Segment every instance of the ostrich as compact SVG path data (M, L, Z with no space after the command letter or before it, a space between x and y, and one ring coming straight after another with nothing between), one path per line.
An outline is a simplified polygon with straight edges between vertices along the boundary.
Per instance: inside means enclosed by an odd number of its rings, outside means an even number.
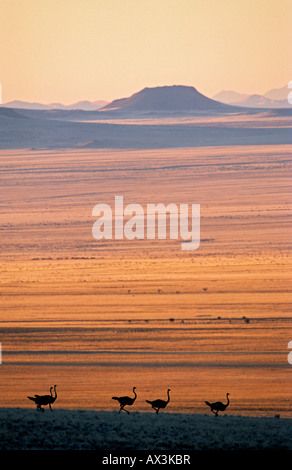
M51 411L53 411L51 405L53 403L54 403L57 397L56 387L58 386L54 385L54 387L51 387L50 390L50 395L35 395L34 397L30 397L28 396L27 398L33 401L34 401L37 406L37 411L41 411L44 412L44 408L41 407L44 406L49 405ZM55 396L53 396L52 390L54 389Z
M170 389L168 389L167 392L168 398L165 402L165 400L158 399L153 401L147 400L146 399L147 404L148 402L156 412L156 414L158 414L160 409L164 409L166 407L170 400L170 394L169 396Z
M127 405L128 406L134 405L133 404L137 397L137 395L135 391L136 387L133 387L133 389L134 397L132 398L128 396L116 397L117 396L112 397L113 400L117 400L119 402L120 406L119 413L122 411L125 411L128 415L129 413L129 411L123 408Z
M221 411L223 411L228 407L229 403L229 393L226 394L227 402L228 403L224 404L221 402L210 403L207 401L204 402L209 406L211 410L215 415L216 416L218 416L218 412Z

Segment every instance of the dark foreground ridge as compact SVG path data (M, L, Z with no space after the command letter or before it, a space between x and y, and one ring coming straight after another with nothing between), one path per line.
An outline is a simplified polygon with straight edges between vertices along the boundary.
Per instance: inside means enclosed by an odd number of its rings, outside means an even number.
M38 413L35 409L13 408L0 408L0 450L49 450L124 451L158 451L173 452L217 450L292 450L291 419L270 417L250 417L222 414L215 419L214 415L174 413L133 412L130 414L106 411L56 409L52 412Z

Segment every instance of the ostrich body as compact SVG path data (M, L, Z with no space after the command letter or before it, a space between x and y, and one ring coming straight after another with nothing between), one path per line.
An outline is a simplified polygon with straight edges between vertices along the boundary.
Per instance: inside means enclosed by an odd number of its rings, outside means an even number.
M158 414L160 409L164 409L166 407L170 400L170 394L169 396L170 389L168 389L167 392L168 399L166 400L159 399L151 401L150 400L146 400L147 404L148 402L156 412L156 414Z
M33 401L34 401L37 406L37 411L41 411L44 412L44 408L41 407L44 406L49 405L51 411L53 411L51 405L51 404L55 402L56 398L57 398L56 385L55 386L50 388L50 395L36 395L33 397L28 396L27 398ZM54 389L54 390L55 395L53 396L52 390Z
M218 412L221 411L223 411L228 407L229 403L229 393L226 394L227 402L228 403L224 404L221 402L210 403L207 401L204 402L209 406L211 410L215 415L216 416L218 416Z
M128 415L129 413L129 411L123 408L126 406L132 406L135 401L137 397L137 395L135 391L136 387L133 387L133 389L134 397L132 398L128 396L116 397L117 396L112 397L113 400L117 400L119 402L120 406L119 413L122 411L125 411Z

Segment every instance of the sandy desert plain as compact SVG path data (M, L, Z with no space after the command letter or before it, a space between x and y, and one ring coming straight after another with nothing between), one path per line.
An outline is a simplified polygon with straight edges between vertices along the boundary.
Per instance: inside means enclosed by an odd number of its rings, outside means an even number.
M151 122L151 134L162 135L161 144L150 148L128 147L116 148L108 143L87 145L54 143L54 132L50 135L51 145L40 146L42 133L33 128L39 139L22 149L20 134L28 142L27 131L15 133L16 146L3 144L0 151L1 231L0 335L2 350L0 406L6 408L34 408L27 395L48 393L50 386L57 384L58 397L53 409L119 411L112 395L131 395L135 385L138 397L131 412L152 412L145 399L166 397L166 389L171 388L171 401L163 413L212 414L203 401L225 400L226 392L230 393L229 415L236 415L292 418L291 399L292 366L288 362L288 342L292 340L291 287L291 118L252 116L239 117L238 121L225 118L201 119L201 127L194 119ZM125 203L201 204L200 247L194 251L181 251L181 240L95 240L92 235L92 209L99 201L113 206L115 195L123 195ZM120 124L129 128L129 132L142 132L149 124L128 122ZM226 130L232 134L234 127L236 132L246 132L236 145L224 135ZM208 132L210 121L218 136L222 132L223 138L210 143ZM94 134L94 126L112 125L115 133L120 123L89 123ZM6 134L11 118L1 117ZM195 146L192 131L201 138L199 146ZM166 139L178 135L177 146ZM25 129L31 124L26 120L19 125ZM281 129L286 135L281 144L281 137ZM257 138L255 129L262 131Z

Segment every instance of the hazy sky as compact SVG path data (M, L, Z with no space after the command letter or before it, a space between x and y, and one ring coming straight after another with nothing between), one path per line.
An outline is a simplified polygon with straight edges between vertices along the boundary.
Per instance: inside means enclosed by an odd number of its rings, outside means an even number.
M194 86L200 91L210 97L223 89L230 89L245 93L264 93L270 89L285 86L292 78L292 0L0 0L0 76L3 103L16 99L48 103L61 102L67 104L82 100L114 99L128 96L145 87L177 84Z

